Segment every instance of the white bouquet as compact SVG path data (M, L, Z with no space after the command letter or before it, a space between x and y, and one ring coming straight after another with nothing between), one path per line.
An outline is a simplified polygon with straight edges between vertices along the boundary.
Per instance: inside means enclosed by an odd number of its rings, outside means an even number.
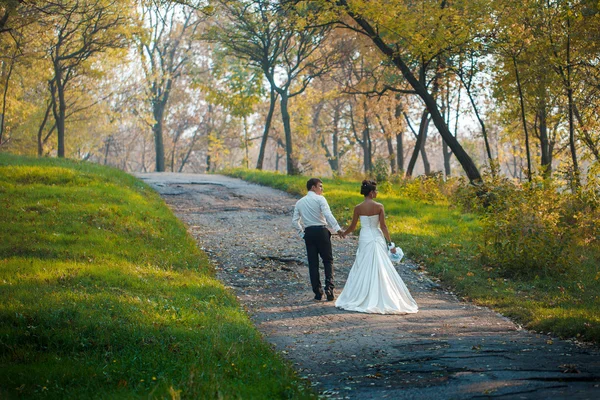
M404 254L401 248L397 247L396 247L394 242L391 242L388 247L388 254L390 258L391 261L395 263L399 263L402 259L404 255ZM394 249L395 247L395 253L390 250Z

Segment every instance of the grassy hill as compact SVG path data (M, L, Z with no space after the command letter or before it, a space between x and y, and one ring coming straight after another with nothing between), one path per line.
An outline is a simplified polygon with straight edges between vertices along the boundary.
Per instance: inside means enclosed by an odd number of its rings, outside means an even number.
M53 159L36 159L0 154L0 398L211 398L312 398L312 394L296 377L291 369L262 339L232 294L216 279L207 258L158 195L142 182L118 170L85 163Z

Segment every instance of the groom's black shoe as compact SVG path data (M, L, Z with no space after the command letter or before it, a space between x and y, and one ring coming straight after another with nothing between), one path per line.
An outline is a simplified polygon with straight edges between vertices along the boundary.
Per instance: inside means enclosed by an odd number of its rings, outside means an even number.
M322 299L322 294L315 294L314 300L317 301L323 300Z
M327 301L333 301L335 298L333 292L326 292L326 295Z

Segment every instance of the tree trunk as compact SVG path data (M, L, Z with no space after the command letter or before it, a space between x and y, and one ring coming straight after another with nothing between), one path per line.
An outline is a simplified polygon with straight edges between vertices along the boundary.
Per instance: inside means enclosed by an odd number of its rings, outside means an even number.
M47 122L51 108L52 108L52 101L50 101L46 109L43 120L42 121L38 130L37 139L38 151L38 155L40 158L43 154L44 141L43 140L43 131Z
M550 145L548 136L547 123L547 113L545 100L539 107L538 113L539 127L539 135L541 154L541 160L540 160L543 171L544 176L548 178L551 176L552 168L551 162Z
M467 85L464 81L462 76L459 75L461 81L466 90L468 97L470 101L476 117L481 128L482 135L484 139L484 142L490 166L494 165L494 162L488 138L486 127L484 122L480 115L479 110L476 103L471 90L471 84ZM493 176L495 173L494 167L490 169Z
M110 149L111 140L112 136L109 136L105 142L105 146L104 159L103 165L107 165L108 156Z
M566 52L567 60L567 83L568 107L569 129L569 144L573 167L573 189L576 190L580 185L579 169L576 151L575 136L574 109L572 82L571 72L572 68L571 63L571 51L570 18L567 16L567 24L569 32L567 35L567 47Z
M261 170L263 169L264 157L267 144L270 127L271 124L276 102L276 97L277 95L275 89L271 86L270 93L270 99L269 110L266 118L258 157L256 167L256 169Z
M290 117L288 107L288 93L284 91L280 93L280 102L282 118L283 123L286 142L285 141L286 159L286 166L288 175L297 175L299 171L297 169L294 162L293 155L293 149L291 129L290 121Z
M400 173L405 170L404 169L404 160L403 139L403 135L403 133L396 134L396 152L398 169L398 173Z
M396 154L398 171L399 173L404 170L404 165L403 142L403 134L404 133L400 132L395 135L396 139ZM402 115L402 108L400 104L396 104L395 117L398 120ZM398 99L401 97L397 94L396 99Z
M512 57L515 71L516 81L518 90L521 112L521 116L525 137L526 154L527 158L528 178L529 182L533 181L532 180L532 174L531 161L529 141L529 137L525 112L524 97L521 84L517 65L515 56Z
M57 137L57 155L60 159L65 157L65 125L66 105L64 89L63 74L62 68L55 62L55 81L54 79L55 89L53 92L57 97L53 103L53 113L56 121ZM58 100L58 103L55 101Z
M372 147L372 143L370 133L369 120L367 114L367 106L366 99L363 103L364 110L363 117L363 127L362 138L361 142L363 150L363 159L364 169L365 173L370 173L372 170L372 153L371 155Z
M179 136L180 135L175 135L175 136L172 141L172 147L170 153L170 171L174 173L175 165L175 158Z
M390 168L391 174L396 174L396 159L393 144L392 137L387 131L386 133L385 127L379 115L376 115L378 121L382 132L386 141L387 148L388 152L388 159L390 164Z
M248 125L247 116L243 116L244 136L244 150L245 148L244 164L245 168L249 169L249 138Z
M0 116L0 147L3 142L3 137L5 126L7 103L6 101L9 88L10 80L13 70L16 57L16 50L15 53L11 59L10 65L6 74L6 78L4 90L3 95L2 110ZM2 63L3 70L2 75L3 77L5 73L6 63ZM5 15L8 17L8 10Z
M339 156L340 158L339 149L339 122L341 118L340 108L337 104L334 111L333 127L332 144L333 159L332 159L330 164L333 171L337 172L337 174L341 174Z
M341 118L340 108L337 103L334 107L334 111L332 125L332 145L331 152L326 142L323 134L321 137L321 146L324 150L329 164L332 171L340 175L339 154L338 144L339 126L339 122Z
M391 137L390 136L386 136L386 140L388 151L388 157L390 165L391 174L396 174L396 157L394 151L393 142Z
M577 106L573 103L573 109L574 115L578 122L581 128L583 135L583 142L587 145L589 149L595 157L596 161L600 161L600 148L594 142L592 135L591 135L583 122Z
M416 134L416 139L415 147L408 165L406 171L406 176L410 178L413 174L414 169L419 153L420 151L423 157L423 162L425 171L429 168L429 164L424 151L424 146L428 129L429 121L429 113L428 109L423 109L422 115L418 134ZM404 118L407 118L406 114ZM424 172L427 174L429 172Z
M442 141L443 165L444 163L444 172L447 177L451 175L451 165L450 163L452 152L448 150L448 146L447 146L446 142Z
M372 26L364 19L360 15L356 14L350 9L346 0L339 0L338 4L342 5L348 14L363 30L366 34L373 42L394 64L402 73L404 77L417 94L424 102L439 133L450 148L463 168L469 180L474 183L481 183L481 176L475 164L456 139L451 133L441 114L434 98L427 90L425 86L416 78L408 66L395 50L384 42L382 38Z
M154 137L156 158L155 163L156 161L155 168L156 172L165 172L165 153L163 137L163 119L165 104L160 101L156 101L153 105L153 113L155 122L152 128L153 133Z

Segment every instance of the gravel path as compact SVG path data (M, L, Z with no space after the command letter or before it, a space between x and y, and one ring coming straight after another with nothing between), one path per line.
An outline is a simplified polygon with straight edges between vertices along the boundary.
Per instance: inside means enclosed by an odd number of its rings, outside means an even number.
M600 356L598 350L522 330L508 319L488 309L463 302L427 278L426 273L408 260L397 267L421 310L416 314L399 316L362 314L335 309L333 302L315 302L310 287L304 247L291 228L291 214L297 198L280 191L217 175L156 173L137 175L158 191L179 218L187 224L189 230L217 267L218 278L234 291L265 338L294 365L299 374L307 379L324 398L341 399L498 399L600 399ZM337 294L342 288L353 260L358 238L354 237L333 240Z

